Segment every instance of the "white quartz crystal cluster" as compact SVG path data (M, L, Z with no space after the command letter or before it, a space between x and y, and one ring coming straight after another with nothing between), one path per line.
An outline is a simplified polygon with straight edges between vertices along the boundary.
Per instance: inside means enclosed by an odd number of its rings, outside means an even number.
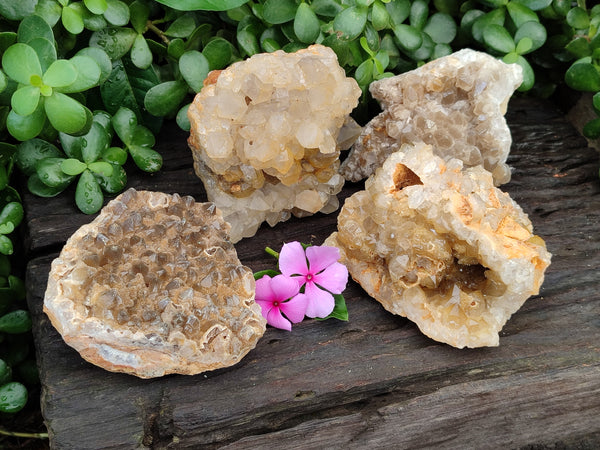
M347 199L338 217L338 230L324 242L339 248L352 277L390 312L407 317L418 325L422 332L434 339L460 348L498 345L498 333L508 319L530 296L538 293L551 256L541 238L533 234L531 222L521 208L506 194L493 185L492 175L481 166L467 168L461 160L454 158L445 160L435 155L432 146L421 143L413 145L406 144L398 151L391 155L367 182L365 190L356 193Z
M517 64L506 64L487 54L468 49L463 49L451 55L437 59L409 72L374 82L370 86L371 95L381 103L384 110L367 124L341 168L341 172L347 180L358 181L371 175L385 160L389 155L401 148L402 144L423 142L432 145L435 154L445 159L459 158L467 168L480 165L492 173L496 187L510 180L510 170L506 163L511 144L511 134L504 117L509 99L522 80L522 70Z
M295 215L300 217L318 212L330 213L338 208L337 194L343 186L344 178L338 173L340 147L338 140L340 130L357 103L361 92L355 80L346 76L332 49L319 45L314 45L291 54L280 51L268 54L257 54L246 60L235 63L223 71L209 75L209 81L195 98L188 113L191 125L189 144L193 152L195 173L202 179L209 199L220 208L226 221L231 224L231 238L233 242L254 235L264 220L272 226Z

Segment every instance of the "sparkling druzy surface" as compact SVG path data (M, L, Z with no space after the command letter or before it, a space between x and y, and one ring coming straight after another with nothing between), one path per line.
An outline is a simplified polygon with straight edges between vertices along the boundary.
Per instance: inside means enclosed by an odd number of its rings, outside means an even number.
M367 180L365 189L347 199L338 217L338 230L324 242L339 248L351 275L366 291L389 311L409 318L429 337L459 348L499 345L498 333L509 318L530 296L538 293L551 256L541 238L533 234L531 222L521 208L505 193L494 187L491 174L480 166L464 168L463 162L457 159L444 160L434 155L431 146L422 143L405 147L390 156L376 174Z
M52 264L43 308L65 341L80 352L85 359L107 370L130 373L146 379L171 373L194 374L235 364L254 346L265 330L266 322L254 300L254 278L250 269L241 265L234 247L228 239L229 226L213 203L197 203L190 197L130 189L105 205L97 218L74 233Z
M437 59L409 72L374 82L370 85L370 92L381 104L383 111L366 125L341 168L341 173L347 180L358 181L369 176L380 166L390 154L400 149L402 144L423 142L433 146L434 153L446 159L457 158L463 161L465 167L481 165L493 174L496 187L510 180L510 170L506 163L512 139L504 117L509 99L522 80L521 67L515 64L506 64L487 54L467 49L463 49L451 55Z
M288 219L293 214L300 217L318 212L330 213L339 207L337 196L345 181L338 172L339 166L340 141L348 141L348 136L340 131L357 102L361 92L354 79L346 77L332 49L319 45L314 45L290 55L282 51L255 55L248 59L234 64L219 73L213 73L190 107L188 114L191 125L189 144L193 152L195 173L202 179L209 199L221 209L224 217L231 225L231 238L233 242L253 235L264 220L272 226Z

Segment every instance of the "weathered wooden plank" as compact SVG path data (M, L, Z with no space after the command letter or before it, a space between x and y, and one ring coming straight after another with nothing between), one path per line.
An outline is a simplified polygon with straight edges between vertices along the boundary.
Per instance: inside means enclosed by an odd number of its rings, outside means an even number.
M76 213L69 197L43 201L26 195L29 261L27 279L43 389L42 407L55 449L111 448L216 448L227 444L232 448L269 447L310 448L415 446L478 447L549 445L560 442L600 445L599 397L600 381L600 298L598 290L600 259L600 204L597 153L585 147L585 142L549 103L529 100L512 101L508 116L514 141L510 164L514 167L513 180L505 188L523 206L554 256L540 295L529 300L504 328L499 347L461 351L428 339L408 320L390 315L352 282L345 294L351 319L348 323L304 321L290 333L270 328L254 350L236 366L196 376L170 376L149 381L107 372L83 361L75 351L66 346L40 310L50 262L72 231L92 218ZM335 215L320 215L260 229L256 237L236 244L241 261L255 270L274 267L274 261L262 251L266 245L275 247L288 240L320 243L335 227ZM201 184L194 178L183 132L172 132L161 140L166 169L152 176L135 175L131 186L193 195L199 200L205 199ZM361 183L345 186L341 199L361 188Z

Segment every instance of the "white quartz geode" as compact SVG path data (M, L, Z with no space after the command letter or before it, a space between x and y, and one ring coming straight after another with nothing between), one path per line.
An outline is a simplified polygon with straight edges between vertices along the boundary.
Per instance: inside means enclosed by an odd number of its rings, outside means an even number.
M338 172L340 147L337 142L340 130L358 101L361 91L354 79L346 77L332 49L319 45L314 45L291 54L281 51L255 55L244 61L235 63L223 71L209 75L209 81L195 98L188 112L191 125L189 145L193 152L195 173L203 180L209 200L216 204L232 227L230 239L234 242L254 235L264 220L272 226L294 215L301 217L319 212L330 213L339 207L337 196L345 181Z
M430 145L407 145L390 156L376 174L367 180L365 190L357 192L346 200L338 217L338 229L324 243L338 247L352 277L390 312L404 316L416 323L424 334L436 340L458 347L496 346L499 342L498 333L512 314L520 308L527 298L538 293L551 257L540 237L533 234L531 222L521 208L505 193L493 186L492 175L480 166L465 169L459 159L444 160L434 155Z
M487 54L469 49L465 49L430 62L414 70L392 77L373 82L370 86L370 92L381 104L383 111L367 124L341 167L340 173L349 181L358 181L371 175L385 160L389 155L401 148L402 144L422 142L433 146L435 154L444 158L457 158L462 160L465 167L481 165L493 174L496 187L510 180L510 168L505 164L512 140L504 117L510 97L522 81L522 68L516 64L507 64Z

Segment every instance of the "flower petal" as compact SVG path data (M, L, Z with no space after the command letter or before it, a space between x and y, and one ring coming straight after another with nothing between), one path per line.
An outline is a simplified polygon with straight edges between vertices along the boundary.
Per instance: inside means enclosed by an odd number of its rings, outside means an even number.
M271 287L271 283L272 277L266 275L257 280L256 279L255 297L256 301L260 301L271 302L277 299Z
M270 311L273 307L273 305L272 301L256 300L256 302L261 308L261 312L262 316L266 319L267 318Z
M337 247L327 246L311 246L306 249L306 257L309 262L309 269L311 274L317 274L326 268L339 260L340 256L339 250Z
M268 324L274 327L286 330L291 332L291 325L290 321L283 317L279 308L273 307L269 312L266 318Z
M305 294L298 294L288 301L280 304L280 309L291 322L296 323L301 322L304 318L307 307L308 299Z
M332 294L319 288L312 282L306 282L305 295L307 296L308 300L307 308L305 313L307 317L316 317L323 318L328 316L333 310L335 306L335 301Z
M299 285L295 279L284 275L277 275L271 279L270 287L274 295L274 299L282 302L290 298L295 296L299 291Z
M284 244L279 255L279 268L283 275L291 276L295 274L304 275L308 274L308 269L305 252L302 246L299 242L296 241Z
M341 294L346 287L348 280L348 271L345 265L338 263L334 263L318 274L313 277L314 283L334 294Z

